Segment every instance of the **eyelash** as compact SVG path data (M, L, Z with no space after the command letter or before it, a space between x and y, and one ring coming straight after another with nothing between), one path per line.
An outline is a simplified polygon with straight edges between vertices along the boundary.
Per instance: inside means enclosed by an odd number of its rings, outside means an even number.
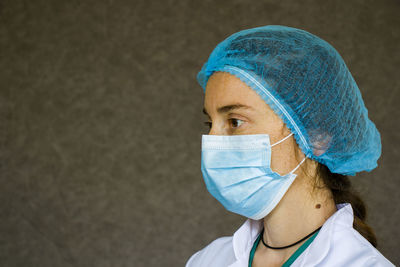
M205 125L209 127L210 130L212 126L212 123L208 121L203 123L205 124ZM241 121L243 123L244 121L239 119L231 118L233 119L229 119L227 120L231 122L234 121ZM231 127L236 129L240 127L240 124L239 126L233 127Z

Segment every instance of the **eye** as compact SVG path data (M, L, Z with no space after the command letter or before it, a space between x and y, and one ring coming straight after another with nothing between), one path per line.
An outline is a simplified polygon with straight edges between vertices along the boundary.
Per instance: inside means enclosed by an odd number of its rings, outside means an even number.
M240 127L241 123L242 125L244 121L243 120L232 118L234 119L229 119L229 120L231 124L232 128L236 128Z

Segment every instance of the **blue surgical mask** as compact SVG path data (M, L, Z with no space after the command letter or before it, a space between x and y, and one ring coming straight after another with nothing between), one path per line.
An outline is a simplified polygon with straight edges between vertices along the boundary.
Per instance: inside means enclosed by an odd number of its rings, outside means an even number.
M304 162L305 158L290 172L283 176L271 170L271 147L282 142L292 135L292 133L271 146L269 135L265 134L255 134L253 135L202 135L202 144L201 167L204 180L208 190L227 210L255 220L261 219L270 213L279 202L286 192L296 177L294 173L300 165Z

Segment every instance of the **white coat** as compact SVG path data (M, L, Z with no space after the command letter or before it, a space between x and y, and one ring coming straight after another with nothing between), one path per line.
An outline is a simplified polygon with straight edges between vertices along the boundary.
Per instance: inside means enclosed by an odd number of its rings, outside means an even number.
M366 267L395 266L389 261L362 236L353 227L353 210L349 203L337 204L338 210L324 223L317 236L302 254L290 265L294 267L303 266L327 266ZM254 220L248 219L231 237L222 237L217 239L204 248L193 255L186 264L186 267L248 267L249 255L254 242L261 231L263 226L261 220Z

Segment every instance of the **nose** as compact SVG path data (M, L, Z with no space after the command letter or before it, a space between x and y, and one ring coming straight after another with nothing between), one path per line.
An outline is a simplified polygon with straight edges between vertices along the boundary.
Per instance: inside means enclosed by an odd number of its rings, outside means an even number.
M211 127L210 131L209 131L208 135L218 135L215 130L215 127Z
M208 134L209 135L226 135L226 133L224 129L222 128L224 127L218 126L218 124L213 123L211 128Z

